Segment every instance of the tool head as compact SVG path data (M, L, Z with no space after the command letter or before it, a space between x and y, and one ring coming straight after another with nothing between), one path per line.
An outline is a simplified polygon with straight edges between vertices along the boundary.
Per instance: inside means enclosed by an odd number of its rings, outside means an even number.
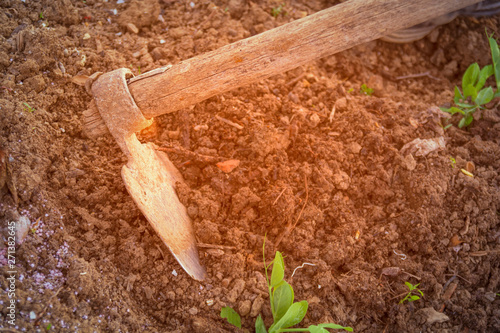
M175 182L182 181L182 176L169 160L167 154L155 150L151 144L141 144L136 137L135 133L151 125L152 121L145 118L138 108L129 92L126 80L127 76L132 76L130 70L123 68L102 75L92 84L92 90L94 101L91 106L97 109L107 127L128 159L127 164L122 167L122 177L128 191L148 221L187 273L196 280L203 280L206 275L204 268L200 265L197 250L196 243L190 219L185 208L179 200L174 190Z

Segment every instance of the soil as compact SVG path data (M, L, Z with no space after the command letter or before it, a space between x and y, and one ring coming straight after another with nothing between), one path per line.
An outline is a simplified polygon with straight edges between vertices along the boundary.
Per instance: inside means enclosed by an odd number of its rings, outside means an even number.
M457 129L458 118L451 118L455 125L443 132L444 114L436 107L449 104L465 69L474 61L483 66L491 62L485 28L499 37L500 17L458 18L419 41L402 45L374 41L212 98L187 109L156 118L154 124L140 134L141 140L176 149L168 155L183 175L186 184L178 184L177 193L193 221L201 261L209 276L203 283L193 280L183 271L128 195L119 172L126 158L110 135L90 140L83 131L82 114L92 99L78 83L78 76L128 67L136 74L186 59L319 11L336 3L326 1L226 0L203 1L137 0L47 0L31 1L3 0L0 4L0 148L0 217L2 229L1 262L0 327L16 332L239 332L219 316L222 306L231 306L242 314L243 331L253 331L254 318L260 313L268 326L272 321L262 261L262 247L265 235L267 259L278 249L285 255L286 280L293 284L296 300L308 299L309 309L302 326L331 322L353 327L356 332L500 332L500 173L500 111L497 99L466 129ZM8 322L9 289L8 224L14 221L25 238L15 246L15 326ZM398 304L407 292L406 281L418 285L425 296L415 302ZM240 160L239 166L225 174L213 161ZM362 83L375 90L371 96L360 91ZM434 142L433 151L424 151L428 142ZM397 77L424 73L430 74L402 79ZM220 121L222 117L236 123L236 127ZM472 178L460 170L467 168L474 174Z

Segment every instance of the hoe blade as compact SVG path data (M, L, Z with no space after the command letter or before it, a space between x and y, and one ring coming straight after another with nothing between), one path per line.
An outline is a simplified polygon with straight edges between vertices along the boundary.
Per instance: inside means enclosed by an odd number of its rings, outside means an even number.
M128 191L146 218L186 272L193 278L200 281L206 277L205 269L200 265L196 243L190 219L185 208L179 200L174 190L175 181L182 181L182 177L179 172L171 162L166 154L155 150L153 144L141 144L133 133L129 138L124 139L129 152L127 165L122 167L122 177Z

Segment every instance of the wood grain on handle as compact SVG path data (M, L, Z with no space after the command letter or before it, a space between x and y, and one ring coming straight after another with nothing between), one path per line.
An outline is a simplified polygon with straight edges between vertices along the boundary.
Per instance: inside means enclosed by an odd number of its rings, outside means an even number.
M479 0L449 0L445 1L427 0L351 0L255 36L225 46L216 50L182 61L163 73L130 83L129 89L136 103L143 113L148 118L178 110L204 100L217 94L258 81L278 73L282 73L311 61L381 37L394 31L412 26L432 18L467 6L479 2Z

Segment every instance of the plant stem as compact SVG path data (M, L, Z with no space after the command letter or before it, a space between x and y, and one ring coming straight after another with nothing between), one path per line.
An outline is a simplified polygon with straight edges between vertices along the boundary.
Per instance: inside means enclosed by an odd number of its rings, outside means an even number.
M269 294L270 302L273 318L274 320L275 316L275 311L273 301L272 289L268 275L267 267L265 257L265 246L266 236L264 237L263 248L263 260L265 271L266 278L266 282L268 286L268 290Z

